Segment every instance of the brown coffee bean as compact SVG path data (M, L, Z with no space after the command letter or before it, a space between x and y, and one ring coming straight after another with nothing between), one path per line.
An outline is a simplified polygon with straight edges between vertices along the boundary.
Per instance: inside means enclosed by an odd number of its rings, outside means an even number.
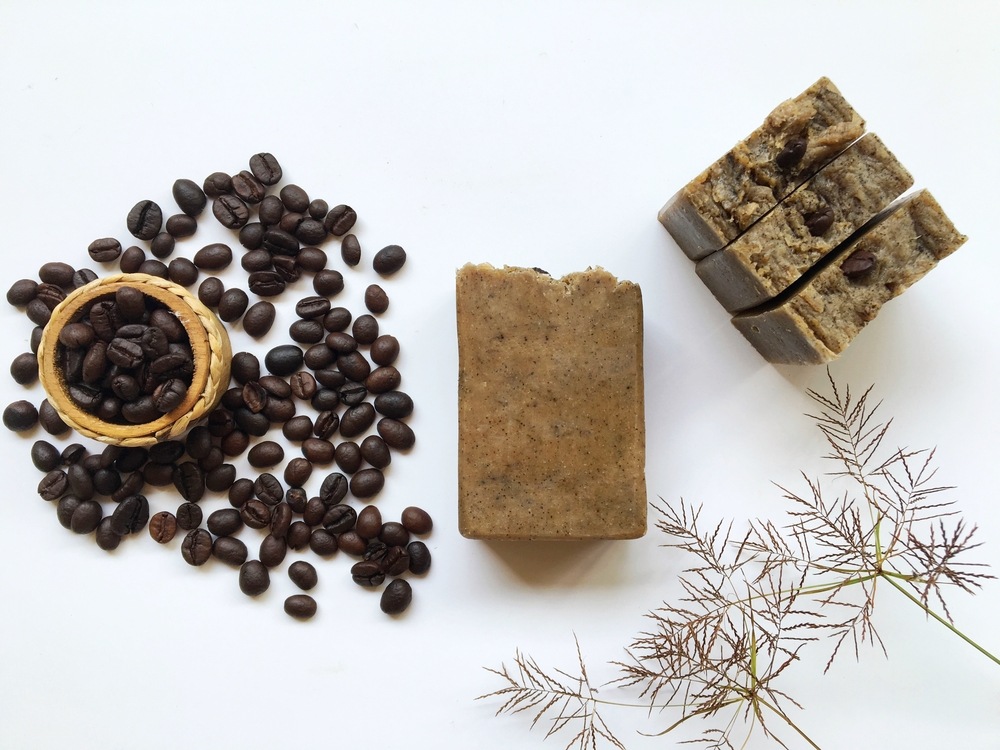
M285 468L283 476L286 484L295 487L303 487L311 475L314 466L305 458L297 457L290 460Z
M265 592L269 587L269 571L259 560L251 560L244 563L241 567L239 575L239 585L242 592L248 596L257 596Z
M313 424L311 418L305 415L301 415L294 417L286 422L282 428L282 434L288 439L297 442L301 442L313 435Z
M355 319L352 329L353 336L359 344L368 345L373 343L379 335L379 325L377 319L373 316L369 314L364 314Z
M335 453L335 449L332 443L327 440L313 437L309 437L302 441L302 452L304 457L313 464L325 465L331 463L334 459Z
M289 616L302 620L311 619L317 613L317 603L311 596L303 594L288 596L284 603L284 610Z
M397 358L399 351L399 345L398 341L394 336L388 335L379 335L376 339L372 341L369 353L370 358L376 365L383 366L391 365Z
M382 469L386 468L391 462L391 455L388 447L382 438L377 435L370 435L365 437L360 446L360 451L362 458L375 468Z
M402 511L401 518L401 523L406 530L412 533L421 535L429 533L433 527L433 523L429 514L424 510L415 506L409 506Z
M119 241L114 238L102 238L92 241L88 247L88 252L90 256L94 261L103 263L112 262L120 257L122 253L122 247Z
M393 521L388 521L383 524L378 535L379 540L389 547L399 546L404 547L410 542L410 533L401 523Z
M366 540L375 539L379 534L382 528L383 522L381 514L378 508L373 505L367 505L358 514L357 521L354 529L356 533Z
M329 332L337 332L344 331L351 324L352 314L346 307L334 307L323 317L323 328Z
M243 320L243 328L249 335L255 338L260 338L267 334L271 328L274 321L276 313L274 305L270 302L265 300L261 300L251 305L244 315Z
M294 584L303 590L310 590L315 587L318 581L318 576L315 567L308 562L300 560L292 563L289 567L288 572L289 577Z
M337 537L329 532L324 528L316 528L311 531L309 546L310 550L316 554L322 556L328 556L337 552L338 548L338 542Z
M383 612L390 615L396 615L400 614L406 610L412 601L412 589L409 583L404 579L397 578L390 582L383 591L380 600L380 607Z
M384 418L378 421L376 428L379 434L390 448L401 450L406 450L412 447L415 442L415 437L411 428L406 424L395 419L388 418Z
M245 202L235 195L226 193L214 199L212 207L213 213L220 224L229 229L239 229L249 221L249 211Z
M239 510L235 508L222 508L209 514L206 523L208 530L213 534L217 536L230 536L239 532L243 528L244 523Z
M352 476L350 482L350 489L352 494L358 498L366 498L371 497L379 493L384 485L384 476L380 470L373 468L367 468L359 471Z
M219 317L226 322L235 322L243 315L247 308L249 303L248 295L242 289L236 288L232 288L224 292L218 306Z
M191 216L182 213L170 216L165 223L166 232L171 236L175 238L182 238L191 236L197 231L197 220Z
M397 245L389 245L377 252L373 259L373 267L375 271L381 275L389 276L395 273L402 268L406 260L406 254L403 248Z
M201 525L203 518L203 512L200 506L191 502L185 502L178 507L176 514L177 525L179 529L188 531L197 529Z
M854 251L841 265L841 271L850 281L855 282L860 280L876 266L876 258L874 254L866 250L860 249Z
M313 280L313 288L316 294L325 297L331 297L340 293L344 287L344 282L342 274L336 270L326 269L315 273Z
M150 243L150 252L155 258L164 259L170 256L173 252L176 246L176 238L168 232L164 231L157 234Z
M376 587L380 585L384 582L385 576L378 563L372 560L365 560L357 563L352 566L351 571L352 579L359 585L367 587Z
M794 136L787 141L782 149L775 158L775 162L779 168L786 171L791 169L800 162L805 154L807 147L807 138L800 136Z
M358 216L352 207L345 205L339 205L334 207L329 211L324 219L324 227L327 232L336 236L341 236L349 232L356 222Z
M193 566L200 566L208 562L212 555L212 538L210 533L204 529L196 528L188 532L183 541L181 547L182 556L187 563Z
M821 236L829 230L833 223L835 217L832 209L828 206L824 206L816 211L809 214L804 217L805 224L811 235L816 237Z
M259 558L262 564L269 568L275 567L281 564L285 557L287 552L287 544L285 540L277 537L272 534L268 534L262 541L260 545Z
M162 225L162 211L156 203L150 200L141 200L129 212L126 219L127 228L132 235L142 240L150 240L159 232Z
M172 195L179 208L186 214L190 216L196 216L201 213L207 203L206 194L198 184L189 179L183 178L175 181L172 187Z
M318 247L308 246L300 249L299 253L296 257L296 262L303 270L315 273L325 269L328 261L327 254Z
M349 530L340 534L337 538L338 548L351 555L360 557L364 552L367 546L367 540L362 537L354 530Z
M376 415L374 407L369 402L363 402L346 410L341 418L340 427L340 432L343 437L348 438L354 437L362 434L370 427L374 420Z
M349 441L344 441L336 446L334 458L338 466L345 474L353 474L359 470L361 465L362 459L360 448L356 443Z
M254 205L260 203L266 194L266 189L263 183L255 177L251 171L244 170L232 176L232 187L233 191L237 196L248 204Z
M200 283L198 290L198 297L201 302L208 307L214 308L218 306L225 290L223 282L216 277L210 276Z
M317 391L317 384L314 376L307 372L302 371L291 375L289 379L289 387L292 395L299 399L306 400L311 400Z
M383 416L395 419L402 419L410 415L413 410L413 404L412 400L406 393L398 391L393 391L380 394L374 399L374 406L377 412Z
M185 258L174 258L168 265L168 278L175 283L187 287L193 286L197 282L199 275L199 270L191 261Z
M318 413L314 427L314 433L316 437L325 440L329 440L336 432L339 427L339 415L334 411L329 410Z
M379 367L372 371L369 376L365 379L365 386L370 393L377 394L397 390L401 382L401 377L399 372L393 365L389 365Z
M383 313L388 309L389 303L389 298L383 288L376 284L372 284L367 287L365 291L364 298L365 305L370 312L377 314Z
M212 552L214 557L226 564L234 566L242 566L247 559L248 555L248 551L245 543L236 537L226 536L222 536L215 539L212 546Z
M242 520L247 527L255 529L261 529L267 527L271 521L271 511L267 504L257 499L249 499L239 509Z
M264 185L270 186L276 184L281 180L282 174L282 170L279 163L271 153L263 152L254 155L250 159L249 164L252 174Z

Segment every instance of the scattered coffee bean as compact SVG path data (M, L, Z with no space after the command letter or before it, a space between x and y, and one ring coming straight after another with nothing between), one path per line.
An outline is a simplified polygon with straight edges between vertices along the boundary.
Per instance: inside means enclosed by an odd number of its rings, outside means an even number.
M425 543L421 541L413 541L408 544L406 549L409 557L409 571L414 574L420 575L426 573L429 569L431 565L431 557L430 552Z
M197 222L195 218L186 214L182 213L170 216L166 221L165 226L166 231L172 238L182 238L191 236L197 231Z
M273 348L266 354L264 363L267 370L273 375L284 376L290 375L300 369L303 363L303 351L296 345L280 345Z
M398 341L394 336L388 335L380 335L371 342L369 356L376 365L383 366L391 365L397 358L399 351L399 345Z
M350 482L350 490L353 495L358 498L366 498L371 497L379 493L384 485L384 475L380 470L373 468L367 468L359 471L352 476Z
M259 529L267 527L271 521L271 511L268 505L258 499L254 498L246 501L240 508L240 514L243 521L248 528Z
M317 247L313 246L302 247L296 257L296 262L303 270L315 273L323 270L327 265L328 260L327 255L324 251Z
M288 571L289 577L296 586L303 590L310 590L315 587L318 581L318 576L315 567L308 562L299 560L294 562L289 566Z
M337 552L338 548L338 539L336 535L330 533L324 528L316 528L311 531L309 543L309 548L316 554L322 556L328 556Z
M232 190L232 183L230 174L222 172L213 172L203 181L203 189L207 197L216 198L228 193Z
M249 303L248 295L242 289L236 288L232 288L223 293L218 308L219 317L226 322L233 322L238 320L243 315L247 308Z
M354 582L361 586L370 587L376 587L382 584L386 578L378 563L372 560L365 560L354 564L351 569L351 574Z
M269 568L275 567L281 564L285 557L287 552L287 544L285 540L277 537L272 534L268 534L261 542L259 552L259 557L262 564Z
M159 232L162 225L163 217L160 207L154 202L150 200L144 200L138 202L128 213L126 223L129 232L138 239L149 241Z
M266 190L265 185L250 171L244 170L232 176L232 188L234 193L246 203L252 205L259 204L263 199L266 194Z
M395 245L389 245L377 252L373 259L373 268L378 274L387 276L394 274L402 268L406 260L406 254L402 247Z
M21 432L26 431L32 428L37 424L38 418L38 412L36 407L31 403L25 400L18 400L8 405L3 412L3 423L10 431Z
M194 265L202 270L220 270L226 268L231 264L233 256L231 248L225 244L219 243L214 243L205 246L197 251L193 259Z
M300 415L294 417L286 422L282 428L282 434L291 441L300 442L305 440L311 436L313 432L313 423L311 418L305 415Z
M297 619L309 619L316 615L317 609L317 603L311 596L303 594L297 594L286 598L284 604L284 611L289 615Z
M10 366L10 372L12 377L18 384L27 385L35 382L38 377L38 363L37 358L34 353L27 352L16 356Z
M59 450L56 447L44 440L39 440L34 443L31 450L31 459L33 464L39 471L48 472L57 469L61 463L61 458Z
M123 537L112 529L112 521L110 517L104 517L100 522L95 532L95 540L99 548L106 551L114 551L119 545Z
M344 280L342 274L336 270L326 269L315 273L313 280L313 288L316 294L325 297L330 297L335 296L343 290L344 286Z
M268 568L258 560L250 560L242 564L239 575L239 585L242 592L248 596L257 596L265 592L269 587L270 582Z
M309 437L302 441L302 452L304 457L313 464L324 465L331 463L334 459L335 455L335 447L330 441L319 438Z
M281 180L282 174L282 170L279 163L273 155L266 152L256 154L250 158L249 165L252 173L263 185L270 186L276 184Z
M352 207L345 205L339 205L334 207L329 211L324 219L324 227L328 233L337 236L342 236L352 229L357 220L357 215Z
M237 229L246 224L249 218L249 211L246 204L238 196L226 193L214 199L212 208L214 216L225 227L231 229Z
M274 271L258 271L250 274L248 278L248 287L250 291L262 297L271 297L279 295L285 290L286 282L278 272Z
M177 179L172 186L172 195L179 208L186 214L193 217L201 213L207 203L207 198L203 189L190 179Z
M135 246L131 246L122 252L119 262L120 270L124 273L138 273L146 259L145 252L139 247Z
M149 517L148 530L152 539L158 543L163 544L169 543L173 539L176 534L178 526L176 517L168 511L161 511Z
M382 438L376 435L370 435L365 437L360 446L360 453L362 458L375 468L380 469L386 468L391 463L391 455L388 447Z
M7 300L9 304L21 307L25 306L36 297L38 284L37 282L31 279L20 279L12 284L7 293Z
M203 511L197 504L190 502L185 502L179 506L176 513L176 517L178 528L182 530L195 530L201 525L203 518Z
M243 320L243 328L249 335L255 338L260 338L267 334L270 330L274 322L276 313L274 305L270 302L265 300L261 300L251 305L244 315Z
M174 251L176 244L176 237L167 231L164 231L157 234L150 243L150 252L155 258L162 259L169 257Z
M214 308L218 306L225 291L224 284L219 278L210 276L201 283L198 290L198 297L201 302L208 307Z
M283 449L279 443L272 441L263 441L253 446L247 455L248 463L255 468L265 468L277 465L284 459L284 453Z
M313 470L313 465L305 458L297 457L290 460L286 466L283 475L285 483L293 487L303 487L310 477Z
M364 302L367 309L373 313L378 314L384 313L388 309L389 301L387 294L382 287L376 284L372 284L367 287L364 294Z
M236 537L226 536L220 536L213 541L212 548L212 553L214 557L226 564L234 566L242 566L247 559L248 555L248 551L245 543Z
M415 442L415 437L411 428L406 424L395 419L387 418L380 419L376 426L378 433L389 447L399 450L406 450L412 447Z
M358 514L354 531L359 535L366 540L375 539L379 534L382 528L383 522L381 514L378 508L374 505L367 505Z
M396 615L401 613L407 609L412 600L412 589L409 583L404 579L393 579L386 587L383 591L380 600L380 607L383 612L390 615Z
M202 566L212 557L212 538L210 533L204 529L196 528L189 531L182 542L181 549L183 559L192 566Z
M199 272L198 268L189 260L185 258L174 258L168 265L168 278L172 281L182 286L189 287L193 286L198 280Z
M147 498L142 495L134 495L127 498L117 505L111 516L111 529L117 534L122 536L138 532L145 527L149 519L149 504Z

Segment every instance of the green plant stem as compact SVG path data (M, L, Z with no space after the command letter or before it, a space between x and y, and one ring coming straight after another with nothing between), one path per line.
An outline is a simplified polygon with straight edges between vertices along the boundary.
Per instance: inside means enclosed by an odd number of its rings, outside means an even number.
M1000 659L958 629L949 621L932 610L917 597L891 576L884 574L880 574L883 578L928 615L999 666L1000 666Z

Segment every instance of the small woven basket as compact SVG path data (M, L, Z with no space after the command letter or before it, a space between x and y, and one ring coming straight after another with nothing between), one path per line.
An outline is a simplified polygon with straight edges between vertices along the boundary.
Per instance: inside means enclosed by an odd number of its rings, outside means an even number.
M129 447L142 447L180 436L216 407L229 384L232 355L230 342L224 326L214 314L184 288L167 280L144 274L118 274L94 281L74 291L53 310L50 321L45 327L37 354L41 381L51 404L67 425L81 434L105 443ZM65 325L80 319L85 308L92 303L112 296L120 287L134 287L159 302L175 314L186 330L192 350L194 370L187 396L178 407L153 422L135 425L106 422L80 409L69 396L65 375L58 364L59 334Z

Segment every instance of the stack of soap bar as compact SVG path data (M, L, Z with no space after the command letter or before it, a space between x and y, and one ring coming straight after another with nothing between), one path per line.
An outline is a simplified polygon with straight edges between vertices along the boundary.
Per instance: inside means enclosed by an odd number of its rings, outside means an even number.
M928 193L889 206L914 183L908 172L875 134L863 134L864 124L825 77L799 96L780 105L758 129L675 195L658 216L684 252L696 262L696 272L728 312L737 313L732 322L768 360L775 363L821 363L837 357L884 303L918 280L941 258L953 252L964 240ZM917 243L907 233L925 225L936 230ZM858 272L859 258L876 260L875 264ZM875 280L881 280L884 289L874 289Z
M686 254L693 260L698 260L728 244L835 156L864 133L864 122L827 78L822 78L800 95L778 105L758 129L734 147L678 192L660 211L659 218Z
M467 265L457 272L457 316L459 355L459 528L464 536L477 539L538 540L628 539L642 536L646 529L645 453L642 301L639 287L597 268L556 279L537 269Z
M895 204L867 232L838 250L836 257L795 293L763 309L735 316L733 323L770 362L794 364L819 364L828 362L840 355L854 337L878 312L884 303L900 294L930 271L938 261L954 252L967 239L959 233L929 192L921 191Z

